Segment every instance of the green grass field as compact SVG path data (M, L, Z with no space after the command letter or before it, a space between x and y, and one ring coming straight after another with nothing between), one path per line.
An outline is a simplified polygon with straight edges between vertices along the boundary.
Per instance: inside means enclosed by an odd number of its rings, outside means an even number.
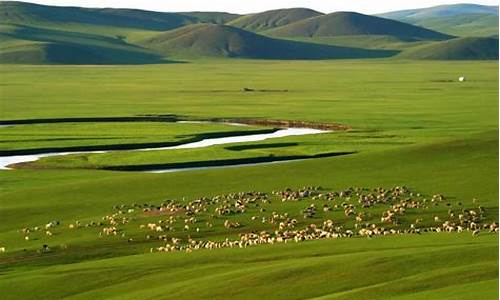
M149 253L149 248L162 245L159 241L127 242L128 237L99 238L94 229L57 233L51 236L35 233L29 241L24 240L20 228L40 226L57 219L64 228L78 220L89 222L110 213L114 206L138 203L160 203L166 199L175 199L183 203L202 197L254 190L264 192L311 185L337 191L350 187L385 188L404 185L427 196L439 193L446 195L446 202L427 211L418 211L401 220L400 227L408 228L420 216L426 222L436 215L444 218L450 209L484 207L484 222L498 222L498 62L377 60L301 61L236 60L205 60L176 64L124 66L57 66L1 65L0 101L1 121L57 118L128 117L147 115L173 115L180 119L257 118L338 123L350 126L349 130L317 135L288 137L260 142L170 151L105 153L45 158L20 170L0 171L0 246L7 249L0 256L0 289L7 299L149 299L210 299L267 297L273 299L463 299L498 297L498 235L485 231L474 237L470 232L409 234L393 236L312 241L236 249L202 250L191 253ZM179 142L206 136L265 129L259 126L239 127L215 124L185 124L150 122L70 122L18 125L0 128L0 151L60 147ZM268 165L159 174L94 170L99 167L217 160L267 156L311 155L330 152L354 152L348 155ZM297 215L314 199L295 202L273 203L264 214L277 210ZM243 224L242 231L261 230L263 225L253 225L247 221L255 211L229 218ZM202 230L196 238L233 236L218 223L211 232ZM352 225L341 212L334 211L330 217L339 224ZM137 241L144 239L135 223L130 230ZM243 92L243 88L286 91ZM52 251L39 253L43 244L48 244ZM323 221L327 215L319 213L313 222ZM468 82L458 82L458 76L467 76ZM377 216L382 208L375 208L372 213Z
M93 145L97 146L108 145L139 144L145 144L159 142L183 143L205 137L216 136L223 134L227 136L236 131L240 134L245 131L261 131L266 132L269 128L246 126L237 127L219 124L207 124L163 122L93 122L77 123L65 122L63 123L48 123L8 126L1 129L2 139L0 150L15 150L45 148L73 147Z
M224 249L212 252L204 251L193 253L145 254L75 263L25 268L17 273L5 275L0 285L11 296L5 299L56 298L81 299L97 298L116 299L135 299L139 298L178 299L208 298L215 299L252 299L257 296L293 299L311 298L316 299L423 299L427 297L442 299L470 299L476 297L495 299L498 285L498 237L486 236L474 239L468 236L454 234L441 236L434 235L403 237L392 237L371 240L365 239L313 242L296 245L278 245L241 249ZM64 282L64 289L59 285Z

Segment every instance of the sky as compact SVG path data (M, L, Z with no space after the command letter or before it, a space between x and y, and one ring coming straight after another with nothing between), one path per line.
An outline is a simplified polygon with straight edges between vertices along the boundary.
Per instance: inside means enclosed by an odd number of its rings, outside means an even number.
M460 0L100 0L22 0L28 2L51 5L68 6L97 7L132 8L168 12L191 11L222 11L242 14L247 13L261 12L266 10L282 8L299 7L305 7L317 10L326 13L338 11L354 11L368 14L372 14L404 9L420 8L446 4L451 4L460 3ZM488 5L498 5L498 0L471 0L466 3L472 3Z

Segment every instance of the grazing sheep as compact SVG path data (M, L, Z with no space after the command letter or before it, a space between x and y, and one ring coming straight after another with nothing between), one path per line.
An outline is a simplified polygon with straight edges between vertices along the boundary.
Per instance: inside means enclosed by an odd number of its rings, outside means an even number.
M493 223L489 225L490 232L493 232L498 233L499 229L498 224L495 222L493 222Z
M232 228L236 228L240 227L240 224L237 222L232 222L228 220L227 219L224 223L224 227L229 228L227 229Z
M202 249L213 250L223 248L244 248L257 245L308 241L312 240L346 238L357 236L371 237L406 234L419 234L423 232L456 232L471 231L473 236L477 236L481 229L495 233L499 231L498 224L485 222L488 218L485 207L469 208L462 207L453 210L452 203L439 193L429 197L410 191L406 186L398 186L390 189L350 187L338 192L320 191L320 187L304 187L297 190L287 189L273 192L272 198L264 193L254 192L244 192L204 197L189 201L165 200L162 204L121 205L116 207L113 213L103 217L99 222L92 221L85 224L76 221L68 225L69 229L82 228L82 230L99 227L99 236L119 235L124 238L131 235L127 232L129 222L150 234L140 235L137 245L144 241L152 242L162 242L161 246L150 248L151 252L169 252L180 251L188 253ZM251 220L248 232L241 232L238 238L219 241L201 240L204 236L196 235L196 240L191 238L191 228L200 234L202 226L195 225L203 220L207 228L221 227L221 216L225 216L222 224L230 233L232 229L242 227L240 223L235 221L239 213L243 215L240 219ZM430 205L448 205L448 213L433 217L435 224L429 226L420 218L414 218L420 213L426 213ZM52 221L39 227L27 227L20 230L27 241L45 226L45 235L52 236L52 228L59 225L59 221ZM287 212L282 210L287 207L275 208L279 203L288 201L306 201L305 210ZM343 215L335 222L327 218L333 209ZM176 228L183 228L185 232L176 232L183 240L169 236ZM137 224L141 220L154 217L150 223ZM134 242L134 238L127 238L128 243ZM317 207L322 209L318 215ZM296 204L286 204L292 207ZM415 221L410 225L410 219ZM254 230L261 227L261 231ZM313 221L305 223L308 219ZM371 213L376 212L376 216Z

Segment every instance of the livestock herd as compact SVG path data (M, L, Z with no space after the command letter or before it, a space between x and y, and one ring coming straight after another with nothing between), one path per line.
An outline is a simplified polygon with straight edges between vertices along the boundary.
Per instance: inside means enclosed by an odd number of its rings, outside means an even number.
M198 198L192 201L167 200L158 205L150 204L134 204L114 206L113 212L98 220L84 221L75 221L67 224L54 220L42 226L28 227L19 230L21 237L28 242L39 239L42 235L46 241L58 236L71 238L71 232L78 230L87 230L95 233L97 239L111 239L137 245L144 245L144 250L152 252L167 252L180 251L191 252L198 249L243 248L253 245L298 242L311 240L392 235L467 231L476 237L481 231L498 233L499 229L493 216L487 216L485 209L474 199L466 204L458 201L450 201L440 194L428 196L412 192L408 187L399 186L388 189L379 187L374 189L354 187L336 192L326 190L320 187L306 187L296 190L288 188L268 194L260 192L244 192ZM53 250L45 243L40 251L45 252ZM2 246L0 252L6 252L6 247Z

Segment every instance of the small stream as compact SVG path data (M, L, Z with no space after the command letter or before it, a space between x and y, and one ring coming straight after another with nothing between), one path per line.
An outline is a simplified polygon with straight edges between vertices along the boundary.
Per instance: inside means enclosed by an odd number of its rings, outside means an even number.
M46 157L61 156L75 154L84 154L105 153L117 151L150 151L169 150L180 149L201 148L216 145L229 144L236 143L261 141L274 138L278 138L290 136L306 135L324 133L330 131L308 128L284 128L271 133L247 135L236 136L204 139L200 141L187 143L174 146L165 147L149 148L130 150L118 150L96 151L55 152L51 152L38 154L23 155L5 156L0 157L0 170L10 170L9 165L13 164L36 161L42 158ZM207 167L203 168L193 168L177 169L163 170L163 172L171 172L190 169L196 169L217 168L215 167ZM225 124L235 126L246 126L246 124L230 123L223 123ZM157 173L162 171L157 170L152 172ZM232 167L230 165L222 167Z

